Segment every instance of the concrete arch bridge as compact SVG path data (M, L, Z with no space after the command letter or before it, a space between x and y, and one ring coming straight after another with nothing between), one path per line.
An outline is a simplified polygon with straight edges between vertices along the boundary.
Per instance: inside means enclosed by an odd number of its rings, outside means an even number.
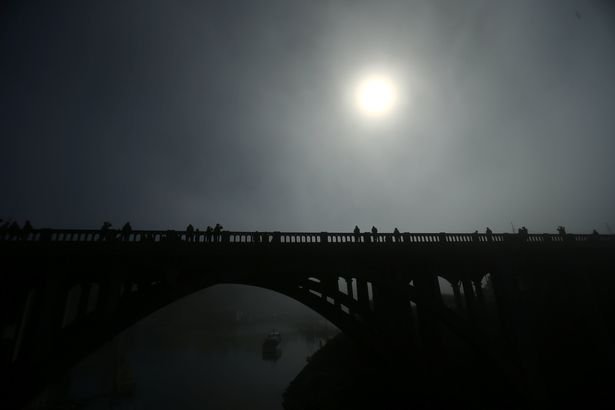
M249 284L282 293L312 308L368 349L401 366L426 366L442 354L450 340L465 348L462 352L485 364L485 371L498 371L526 381L522 387L528 396L539 395L550 376L554 381L547 388L564 388L582 380L562 381L558 373L563 355L575 370L597 374L613 364L590 364L574 351L581 344L597 356L611 351L615 337L615 294L614 265L615 237L607 235L552 235L413 233L383 234L256 232L106 231L45 229L0 234L0 256L3 285L0 293L2 342L1 347L2 399L10 409L23 406L57 375L65 371L115 335L156 310L187 295L219 283Z

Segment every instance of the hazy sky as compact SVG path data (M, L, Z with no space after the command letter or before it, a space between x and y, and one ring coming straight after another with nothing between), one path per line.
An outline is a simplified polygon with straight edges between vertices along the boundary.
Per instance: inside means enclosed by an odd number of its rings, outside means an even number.
M572 231L606 231L606 222L615 230L615 7L610 0L290 1L164 1L160 0L76 1L13 1L0 4L0 134L2 144L0 218L31 219L35 226L96 228L106 219L118 226L130 219L134 228L182 228L190 222L199 227L218 222L232 230L351 230L356 223L365 230L374 224L384 231L437 231L510 230L510 223L527 226L530 231L553 231L560 223ZM347 98L360 73L375 67L392 74L399 85L403 101L387 119L372 122L359 115Z

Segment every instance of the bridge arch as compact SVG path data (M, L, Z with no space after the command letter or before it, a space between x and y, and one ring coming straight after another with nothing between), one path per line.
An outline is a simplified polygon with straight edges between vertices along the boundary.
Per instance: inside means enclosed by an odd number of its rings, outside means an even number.
M443 324L483 351L488 351L491 340L485 339L479 330L483 277L487 271L493 273L495 315L502 323L503 343L499 343L505 353L514 350L505 341L515 334L517 302L544 293L544 283L551 279L561 281L559 271L568 274L574 267L568 261L591 268L601 275L610 272L613 238L605 235L581 235L415 234L285 233L222 232L215 234L168 231L136 231L124 236L115 231L36 230L18 235L0 235L0 250L10 285L0 289L3 340L1 346L3 372L13 384L4 388L7 393L37 386L42 379L146 315L180 298L218 283L232 283L256 286L273 290L297 300L318 312L348 334L358 334L357 340L375 340L386 337L397 344L391 350L408 351L416 347L410 343L419 338L423 349L437 340L434 328ZM441 276L462 289L466 314L462 315L443 306L437 276ZM610 281L601 276L599 290L612 288ZM399 323L405 324L408 338L399 337ZM28 390L22 396L31 397Z

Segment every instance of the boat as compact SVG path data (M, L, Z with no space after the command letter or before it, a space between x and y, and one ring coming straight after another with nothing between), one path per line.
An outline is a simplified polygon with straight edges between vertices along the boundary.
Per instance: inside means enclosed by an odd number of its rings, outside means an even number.
M281 355L281 346L280 348L281 341L281 335L279 331L273 330L268 334L263 343L262 348L262 356L264 360L277 360Z

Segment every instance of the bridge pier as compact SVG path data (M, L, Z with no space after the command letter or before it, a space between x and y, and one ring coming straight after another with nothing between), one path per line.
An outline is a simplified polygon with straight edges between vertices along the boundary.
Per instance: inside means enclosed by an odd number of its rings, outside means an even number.
M378 274L379 280L374 282L373 286L374 300L374 313L375 325L381 329L382 337L386 340L385 344L390 350L403 355L397 358L406 361L412 355L416 355L416 338L410 302L410 294L407 279L403 278L401 274L391 273L386 274Z
M420 337L422 349L426 351L428 355L435 355L441 344L441 337L438 327L438 323L433 314L436 310L440 309L442 303L440 290L436 274L425 270L414 273L413 278L414 286L416 290L416 300Z
M473 280L474 286L476 291L476 295L477 305L480 310L480 311L484 312L486 309L486 304L484 294L482 287L482 278L478 278Z
M450 282L453 292L455 302L455 306L456 308L459 312L463 312L465 309L464 303L461 296L460 285L459 286L460 281L456 279L452 281L450 281Z
M369 296L367 281L363 278L358 277L356 278L357 288L357 300L359 307L360 305L361 310L367 313L371 313L371 304Z
M35 342L32 343L33 351L31 356L34 362L38 362L44 360L53 351L58 340L57 336L62 327L62 322L65 311L66 301L68 293L67 285L63 280L46 275L42 286L39 290L40 294L39 302L37 306L38 316L36 321Z
M476 326L477 318L477 309L475 301L475 296L474 291L471 280L465 277L462 281L467 310L468 319L472 326Z

